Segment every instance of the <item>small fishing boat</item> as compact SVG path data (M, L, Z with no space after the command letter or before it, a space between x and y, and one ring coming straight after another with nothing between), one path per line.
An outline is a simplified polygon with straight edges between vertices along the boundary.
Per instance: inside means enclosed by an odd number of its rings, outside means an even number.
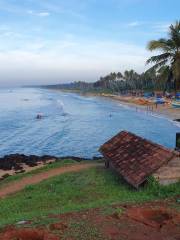
M164 104L165 103L165 99L163 98L157 98L154 100L155 104Z
M180 101L173 101L172 104L173 107L176 108L180 108Z
M179 92L177 93L176 94L176 99L180 100L180 92Z

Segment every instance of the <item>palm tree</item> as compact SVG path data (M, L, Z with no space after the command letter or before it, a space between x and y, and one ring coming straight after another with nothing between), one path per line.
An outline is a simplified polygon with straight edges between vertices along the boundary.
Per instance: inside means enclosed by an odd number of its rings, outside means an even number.
M147 64L152 63L154 63L153 69L158 70L163 66L169 66L170 71L172 71L172 75L174 79L175 91L180 88L180 21L177 21L175 24L170 26L169 29L169 37L168 39L164 38L157 40L150 41L148 44L148 49L151 51L157 50L161 52L159 55L153 56L149 59L147 60Z

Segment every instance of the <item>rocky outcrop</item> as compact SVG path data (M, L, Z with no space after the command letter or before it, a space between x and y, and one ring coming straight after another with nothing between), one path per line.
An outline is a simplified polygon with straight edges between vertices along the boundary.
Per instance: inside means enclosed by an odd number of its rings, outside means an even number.
M12 155L7 155L2 158L0 158L0 169L3 170L12 170L12 169L17 171L21 171L23 169L22 164L26 164L27 166L32 167L37 166L39 162L47 163L45 162L51 159L57 160L57 158L53 156L46 156L48 155L42 156L37 156L33 155L27 156L23 154L10 154Z
M58 157L46 155L42 156L31 155L29 156L22 154L10 154L12 155L7 155L1 158L0 159L0 169L3 170L7 171L10 170L14 170L19 172L23 170L22 164L25 164L30 167L34 167L38 165L38 163L45 163L50 160L53 160L58 161L68 159L73 160L79 162L86 160L97 160L101 158L95 157L92 159L69 156L65 157Z

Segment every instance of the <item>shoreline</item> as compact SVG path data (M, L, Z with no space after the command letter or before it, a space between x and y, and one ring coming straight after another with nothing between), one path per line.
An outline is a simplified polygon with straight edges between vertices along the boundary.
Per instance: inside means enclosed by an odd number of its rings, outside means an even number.
M126 106L132 107L137 109L138 110L142 110L142 111L154 113L168 118L178 123L179 122L175 120L178 119L180 119L180 108L174 108L170 105L170 101L169 103L161 104L156 105L155 103L148 103L148 100L144 100L142 97L126 96L120 96L112 94L97 93L87 92L83 92L76 90L72 90L54 89L50 89L53 90L62 92L75 93L76 93L83 96L91 96L104 98L113 100L122 104Z
M134 107L132 108L137 108L146 112L150 112L153 113L169 118L169 119L174 121L177 122L179 122L175 120L180 118L180 109L176 109L171 107L170 105L166 103L164 104L160 104L156 106L157 105L153 103L151 104L144 104L146 105L137 104L136 101L141 98L129 97L119 96L115 95L107 96L103 94L101 97L109 98L113 100L117 101L127 106Z

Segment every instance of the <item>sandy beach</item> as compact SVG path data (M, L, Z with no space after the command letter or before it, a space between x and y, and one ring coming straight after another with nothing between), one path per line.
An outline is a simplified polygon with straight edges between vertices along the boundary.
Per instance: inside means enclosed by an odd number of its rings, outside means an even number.
M152 99L148 100L142 98L130 96L121 96L106 94L97 95L108 98L118 101L119 101L124 104L146 111L151 111L155 113L164 115L173 120L180 119L180 108L173 108L171 105L171 103L168 99L167 102L165 104L161 104L155 105L157 104L153 103Z

